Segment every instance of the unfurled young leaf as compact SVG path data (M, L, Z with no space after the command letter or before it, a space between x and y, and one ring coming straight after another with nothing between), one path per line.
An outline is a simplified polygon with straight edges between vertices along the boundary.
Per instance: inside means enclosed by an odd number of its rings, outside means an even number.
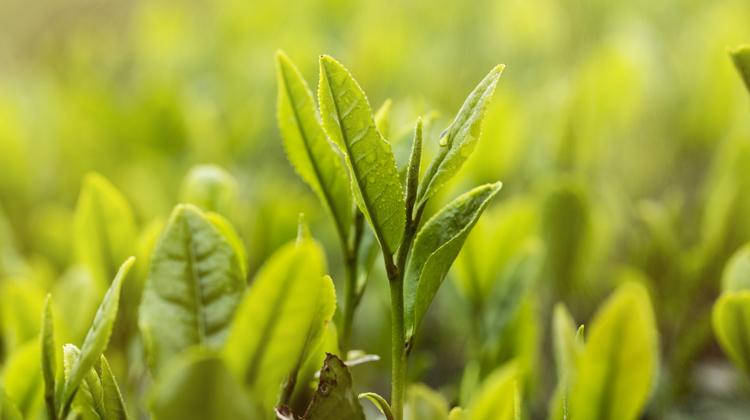
M194 206L183 204L176 207L154 250L140 308L139 323L152 370L156 373L170 360L186 349L197 345L216 350L222 346L227 336L230 324L245 287L245 280L236 250L231 242L201 210Z
M241 420L262 419L267 417L260 416L237 380L229 371L220 357L201 349L193 349L181 355L164 369L153 389L151 396L151 407L154 420L170 420L175 419L188 420L226 419Z
M584 348L579 360L576 379L570 395L570 410L572 414L571 420L632 420L638 418L651 392L656 376L658 359L656 327L649 297L645 287L637 283L623 283L598 311L591 324Z
M337 420L341 419L356 420L365 420L364 414L354 391L351 375L343 361L334 355L328 354L322 367L320 381L316 392L304 415L304 420Z
M85 374L76 392L71 405L71 411L78 414L82 419L89 420L106 419L106 410L104 406L103 392L100 379L92 366ZM63 351L64 373L66 381L70 377L73 367L80 358L80 350L74 345L70 344L66 344Z
M750 90L750 45L744 45L732 49L731 48L729 52L735 65L743 80L749 92Z
M467 98L444 136L440 140L440 151L427 170L417 198L417 206L421 205L434 195L447 181L455 175L473 151L480 136L482 123L488 103L492 97L504 67L503 65L498 65L492 69L470 94Z
M407 211L413 210L417 195L418 189L421 164L423 133L423 123L421 118L419 118L416 124L414 137L406 174L406 199L405 199ZM407 214L407 218L415 217L411 214Z
M714 332L722 348L734 363L747 374L750 374L750 289L733 292L724 292L714 304L712 318Z
M130 257L121 266L96 313L94 320L85 338L80 351L80 356L76 356L66 371L66 376L60 401L59 418L65 418L78 388L94 366L99 361L102 354L106 348L115 322L117 317L120 294L123 282L134 262L134 258Z
M329 56L322 56L320 60L320 79L318 92L321 116L326 132L344 153L352 180L352 186L358 206L371 225L382 247L388 252L394 252L401 241L405 224L405 212L404 195L391 146L382 136L376 127L367 98L363 90L345 67Z
M98 374L101 382L103 398L103 404L106 414L107 412L106 420L128 420L127 410L119 386L106 358L102 354L99 364L96 368Z
M233 176L217 165L207 165L197 165L190 170L183 181L180 195L182 202L193 204L206 211L215 212L231 218L234 209L236 205L237 195L237 183Z
M51 296L48 295L45 302L43 311L41 335L41 365L44 383L44 398L48 415L50 419L55 419L57 414L55 397L56 387L57 363L57 350L54 333L54 323L51 302Z
M277 68L278 98L277 103L277 119L288 158L304 181L311 187L332 217L340 236L344 239L348 238L353 215L349 181L341 156L327 137L318 118L312 93L299 71L284 53L280 52L276 56Z
M335 311L335 290L331 279L325 275L325 260L321 246L311 239L303 238L297 242L288 244L276 252L259 271L238 308L224 351L224 356L230 369L248 388L264 412L271 413L279 401L281 386L293 386L298 372L309 353L323 337L324 328L331 320Z
M376 406L382 415L383 414L387 420L393 420L394 418L389 405L387 401L383 397L376 393L372 392L360 393L358 397L360 399L367 399L372 402L372 404Z
M510 362L498 368L485 379L467 407L463 418L467 420L516 420L521 418L520 407L520 392L521 388L518 365L514 362Z
M134 253L134 245L136 241L137 229L130 205L120 192L104 177L94 172L86 176L77 204L73 226L73 243L78 261L90 270L102 290L106 289L113 278L121 262Z
M467 236L489 202L503 186L499 182L478 187L458 197L429 219L418 233L407 265L404 290L405 312L405 324L408 337L414 335L436 293L462 246Z
M558 304L554 308L552 329L555 361L557 369L557 377L558 383L555 392L550 401L550 420L564 420L571 419L570 404L570 391L575 380L579 358L583 350L582 341L578 339L578 333L574 322L566 307L562 304Z

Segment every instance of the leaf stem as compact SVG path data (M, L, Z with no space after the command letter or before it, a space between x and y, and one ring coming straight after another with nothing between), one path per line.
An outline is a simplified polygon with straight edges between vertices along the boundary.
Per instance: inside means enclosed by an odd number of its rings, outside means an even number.
M350 344L354 314L360 300L357 290L359 250L364 231L364 217L362 213L357 211L354 222L354 233L350 244L342 240L342 245L345 261L344 306L344 311L342 315L341 332L339 339L339 345L342 357L346 357Z

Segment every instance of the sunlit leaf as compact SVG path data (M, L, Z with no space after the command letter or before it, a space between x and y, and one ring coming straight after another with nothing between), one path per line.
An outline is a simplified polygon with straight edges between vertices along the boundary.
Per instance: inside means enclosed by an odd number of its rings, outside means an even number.
M278 85L277 118L284 145L288 158L298 173L317 195L326 209L330 212L340 236L345 240L348 236L352 220L352 202L348 177L340 154L327 137L318 119L312 94L306 82L296 67L284 53L280 52L277 55L277 81Z
M570 409L573 420L630 420L638 418L651 392L656 376L658 359L656 327L650 301L646 289L638 283L623 283L600 308L592 322L580 360L576 380L570 395Z
M231 217L236 204L238 187L235 178L222 168L216 165L198 165L190 169L190 170L183 181L180 194L182 202L193 204L206 211L216 212L226 217Z
M448 420L449 407L447 402L443 396L437 392L424 385L418 384L411 385L407 392L404 417L413 420Z
M722 290L725 292L735 292L743 290L750 290L750 244L743 247L735 253L727 263L722 276Z
M43 381L40 369L40 350L39 341L31 340L16 350L4 363L4 367L2 371L2 385L10 399L25 418L32 418L40 414L43 410Z
M555 361L557 369L557 387L550 401L550 420L565 420L571 418L569 401L571 388L575 381L578 363L583 347L581 342L576 340L576 325L566 307L562 303L554 307L552 329Z
M156 373L171 359L186 349L196 345L218 350L224 343L236 308L245 288L245 282L236 250L218 228L197 208L191 205L177 205L153 252L148 276L140 309L139 322L152 369Z
M441 149L426 172L417 199L417 205L424 203L430 198L451 178L455 175L473 151L480 136L482 123L487 106L494 93L496 87L505 65L498 65L491 70L469 95L445 134L440 140Z
M295 381L298 372L309 353L322 338L325 325L331 321L335 308L335 290L331 279L325 275L325 259L320 245L310 239L303 239L297 242L288 244L276 252L259 271L238 308L224 352L229 367L247 386L258 403L264 410L270 413L278 402L282 384L289 380Z
M478 187L458 197L429 219L418 233L407 265L404 290L405 308L405 319L407 335L414 335L448 271L459 252L468 234L489 202L501 188L501 182Z
M14 403L5 393L2 387L0 387L0 420L22 420L23 418Z
M496 369L485 379L467 407L464 418L468 420L513 420L520 419L520 384L518 368L513 361Z
M44 398L49 418L54 420L56 413L56 402L55 398L56 386L57 364L57 350L54 332L54 322L51 304L51 296L48 294L44 306L42 319L41 342L41 365L44 383Z
M750 289L734 292L726 292L722 294L714 305L712 317L714 331L723 349L734 363L743 370L746 374L750 374Z
M117 317L121 288L123 282L134 262L134 258L130 257L121 266L104 297L91 326L85 338L79 355L66 370L66 376L60 401L60 417L64 418L68 411L74 396L79 386L95 365L106 348Z
M376 127L366 95L362 89L345 67L329 56L322 56L320 60L320 80L318 93L322 120L326 131L330 137L344 153L352 180L352 186L358 206L370 223L382 247L392 253L398 246L403 234L405 223L404 195L391 146L382 136Z

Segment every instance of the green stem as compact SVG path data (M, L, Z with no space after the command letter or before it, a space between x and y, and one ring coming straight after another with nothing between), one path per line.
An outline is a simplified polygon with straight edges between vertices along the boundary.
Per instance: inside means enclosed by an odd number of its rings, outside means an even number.
M346 357L350 344L354 314L360 298L357 290L359 250L364 231L364 217L361 212L357 212L355 216L354 227L354 233L350 243L344 240L341 241L345 262L344 307L342 318L341 333L339 337L339 346L342 356Z
M405 343L403 282L402 271L393 264L392 257L386 256L386 268L389 278L391 297L391 326L392 374L391 383L392 387L391 392L391 409L395 420L403 420L404 399L406 382L407 362L407 355Z

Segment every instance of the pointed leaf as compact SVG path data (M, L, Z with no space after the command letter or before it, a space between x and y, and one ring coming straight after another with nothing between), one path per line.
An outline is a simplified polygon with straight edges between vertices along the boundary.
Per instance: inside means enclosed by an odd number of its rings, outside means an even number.
M417 198L417 208L434 195L449 179L455 175L473 151L480 136L482 123L487 106L494 93L496 87L505 65L498 65L492 69L470 94L467 98L444 136L440 141L441 149L427 170Z
M404 195L391 146L382 136L375 126L370 107L365 93L346 68L329 56L322 56L320 60L320 80L318 93L321 115L326 132L344 153L352 180L352 187L358 206L371 225L382 247L388 252L394 251L401 241L405 224L405 212Z
M44 397L48 415L50 419L55 419L57 414L55 396L56 384L57 362L55 338L54 333L54 323L51 304L51 295L48 295L44 304L41 337L41 364L44 383Z
M574 322L566 307L562 304L557 304L554 309L553 316L553 338L555 362L556 363L558 384L551 401L550 410L550 419L561 420L570 419L569 399L571 386L574 384L578 360L583 349L582 344L577 340L578 334Z
M750 291L744 290L736 292L726 292L722 294L715 304L713 309L712 318L714 331L723 350L737 366L747 374L750 374Z
M123 195L104 177L92 172L85 177L77 205L73 225L73 243L78 261L84 264L91 272L103 291L109 286L109 282L113 279L120 263L134 253L134 245L136 241L137 229L131 207Z
M280 52L276 56L278 86L277 117L280 130L288 158L304 181L311 187L332 217L342 239L347 239L352 221L352 204L348 177L342 162L342 157L327 137L318 119L312 94L307 84L298 69L284 53Z
M127 410L119 386L106 358L102 355L100 359L99 370L103 395L103 404L106 415L106 420L128 420Z
M92 366L86 373L77 390L71 404L71 412L77 412L84 420L93 420L106 419L106 412L104 407L103 392L100 378ZM75 346L71 344L66 344L63 351L64 369L65 380L67 381L71 374L73 367L80 358L80 350Z
M358 395L359 400L365 398L371 401L386 418L386 420L393 420L394 417L391 411L390 406L387 401L383 397L376 393L372 392L366 392Z
M413 420L448 420L449 407L447 402L441 394L424 385L418 384L414 384L409 387L406 400L405 413L404 417Z
M419 118L416 124L414 137L406 174L406 198L405 200L407 212L412 213L417 196L421 163L423 135L423 123L421 118ZM415 217L411 214L406 214L409 219Z
M241 386L228 370L221 358L205 351L197 349L186 352L164 369L163 375L159 378L152 391L151 400L152 413L155 420L170 420L174 419L187 420L221 419L246 420L263 418L256 410L243 391Z
M734 63L744 82L749 92L750 90L750 45L744 45L733 49L729 51Z
M390 118L392 106L392 99L386 99L382 105L378 109L375 113L374 118L375 123L376 127L381 134L385 139L390 139L390 128L391 130Z
M484 381L469 404L464 417L469 420L511 420L520 419L519 396L519 373L517 364L512 361L494 370Z
M312 240L304 238L298 242L288 244L275 253L259 271L238 309L224 352L229 367L248 387L262 408L270 413L278 402L281 384L289 379L296 380L297 373L310 351L322 340L324 328L331 320L335 311L335 291L331 277L324 276L325 268L324 255L321 246Z
M657 340L655 323L651 305L646 289L638 283L623 283L599 310L591 324L590 333L583 350L576 380L571 392L570 408L575 420L632 420L638 417L645 404L653 386L657 370Z
M750 290L750 244L747 244L735 253L727 263L722 276L722 291L727 292L735 292L743 290Z
M245 287L245 282L237 254L229 239L195 206L184 204L176 207L165 229L154 250L140 308L139 322L152 371L157 372L171 359L188 348L197 345L217 350L224 344L230 324Z
M98 309L93 322L84 340L80 353L71 366L69 374L67 374L60 403L61 408L59 417L64 418L67 413L74 396L84 378L98 361L106 348L118 313L119 299L123 281L136 259L131 257L123 263L103 299Z
M503 186L499 182L478 187L456 198L425 223L417 236L407 265L405 281L405 317L407 336L413 336L449 269L459 252L467 236L489 202Z
M321 370L321 376L318 388L303 417L306 420L336 420L340 419L357 420L364 420L365 418L357 397L353 390L353 385L351 375L343 362L334 355L328 354Z

